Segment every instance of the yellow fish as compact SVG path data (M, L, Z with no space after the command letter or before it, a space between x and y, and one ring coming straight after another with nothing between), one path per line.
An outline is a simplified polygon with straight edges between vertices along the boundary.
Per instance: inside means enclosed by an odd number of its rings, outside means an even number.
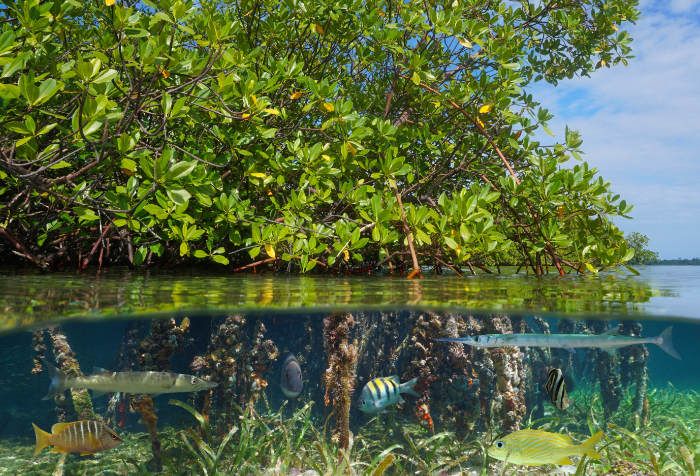
M593 459L600 459L600 455L593 446L604 437L603 431L599 431L584 442L578 445L574 443L570 437L566 435L539 430L525 429L510 434L494 442L492 446L488 448L488 454L493 458L510 463L531 466L548 464L561 465L569 465L573 464L569 457L585 455Z
M52 452L61 453L78 453L85 455L114 448L123 441L115 432L102 422L93 420L81 420L73 422L54 424L51 429L51 433L47 433L36 425L32 424L35 432L36 442L34 456L38 455L43 449L49 446L53 446Z

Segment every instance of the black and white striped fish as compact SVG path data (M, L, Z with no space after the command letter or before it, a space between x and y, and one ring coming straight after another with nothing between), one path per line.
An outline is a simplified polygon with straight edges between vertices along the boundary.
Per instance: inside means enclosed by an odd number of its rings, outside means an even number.
M388 377L381 377L371 380L366 384L361 392L359 406L360 410L366 413L376 413L381 411L388 406L398 403L403 403L401 393L406 393L418 397L418 395L413 388L417 382L417 378L401 384L398 376L392 376Z
M564 410L568 407L570 403L566 388L564 376L561 370L557 368L552 368L549 372L545 387L552 403L560 410Z

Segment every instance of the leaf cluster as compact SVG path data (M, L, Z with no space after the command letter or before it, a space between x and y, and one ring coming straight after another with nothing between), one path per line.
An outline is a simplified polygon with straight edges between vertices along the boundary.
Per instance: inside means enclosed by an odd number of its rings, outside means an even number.
M623 263L632 257L623 236L608 218L629 213L630 207L580 157L581 138L568 129L562 143L544 144L536 139L552 117L527 91L533 81L557 81L630 59L630 39L620 25L637 17L634 0L549 2L453 0L446 2L240 0L235 2L166 0L103 2L14 0L0 10L0 234L8 248L41 267L57 267L126 262L132 265L208 261L241 269L268 263L279 269L350 271L420 267L497 271L500 264L514 264L541 276L549 271L593 271Z

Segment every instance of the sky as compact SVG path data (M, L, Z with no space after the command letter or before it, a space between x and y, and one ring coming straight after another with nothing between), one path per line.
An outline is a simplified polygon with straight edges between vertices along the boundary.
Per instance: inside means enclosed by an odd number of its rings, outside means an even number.
M595 71L590 78L578 78L561 82L556 86L539 84L532 93L556 116L549 126L562 141L565 125L582 132L584 159L599 170L602 176L612 183L613 190L635 206L631 219L614 220L626 234L635 230L649 236L651 249L659 252L661 259L700 257L700 0L641 0L641 16L635 25L629 25L627 29L634 39L632 47L634 56L629 65Z

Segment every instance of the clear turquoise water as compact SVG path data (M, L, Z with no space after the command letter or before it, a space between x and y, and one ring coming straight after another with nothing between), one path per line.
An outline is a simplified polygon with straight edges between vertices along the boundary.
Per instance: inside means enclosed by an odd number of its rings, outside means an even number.
M675 360L653 345L647 346L648 394L661 423L678 407L677 418L690 429L691 438L683 443L693 464L699 462L700 369L700 267L642 267L640 276L611 275L591 278L539 279L524 277L430 277L416 282L396 278L247 276L224 276L190 272L133 275L121 269L98 275L81 274L45 275L15 270L0 271L0 363L0 474L51 474L60 457L45 452L35 459L30 455L33 443L32 421L47 430L59 418L54 401L42 400L49 382L46 372L32 374L34 356L32 332L54 325L64 334L85 374L94 366L112 369L139 368L139 353L150 352L138 345L152 330L153 319L190 319L186 337L167 360L167 370L196 375L196 356L210 356L212 336L229 314L243 315L242 331L225 348L253 348L258 325L265 326L264 337L275 345L278 352L254 370L266 385L253 406L261 414L285 407L287 413L312 401L314 421L320 432L329 422L330 408L325 405L323 378L330 357L324 346L323 319L333 312L352 312L354 324L349 342L355 341L358 353L350 428L359 441L374 440L378 448L356 456L367 459L396 444L399 460L386 474L422 470L409 457L412 447L390 430L377 441L377 424L355 406L361 389L371 377L398 374L403 380L422 375L426 391L421 400L411 397L388 414L393 428L420 428L414 410L419 403L429 401L436 432L450 432L468 455L474 440L487 444L502 428L500 398L498 371L481 368L498 357L466 347L466 363L454 363L447 344L434 344L433 337L445 336L449 319L472 323L469 332L485 333L503 315L519 331L542 332L536 317L543 317L553 331L597 333L621 323L640 323L643 336L657 336L667 325L673 325L674 343L683 360ZM527 394L521 426L553 425L580 441L592 424L585 406L608 407L599 363L610 356L594 349L556 350L521 349L518 359L523 369L516 390ZM628 361L640 349L636 345L613 355L609 368L617 383L621 401L605 419L631 431L640 429L632 408L637 381L626 375L633 366ZM141 434L118 451L147 462L150 446L138 413L108 409L109 396L92 399L96 413L127 437ZM562 413L548 403L541 376L542 367L563 366L571 392L572 410ZM135 467L121 467L106 453L90 457L68 456L63 470L69 474L131 474ZM280 389L280 358L289 350L301 361L305 384L300 398L287 403ZM155 397L160 430L176 432L192 425L193 419L168 403L169 395ZM525 468L486 460L482 451L449 469L517 474ZM180 468L183 474L200 474L200 470L180 466L192 458L181 446L167 444L164 456L165 472ZM661 440L651 450L642 447L630 452L629 462L644 470L655 469L650 453L666 451ZM682 474L690 470L678 448L667 452L666 474ZM263 458L236 466L245 473L263 473L273 463ZM619 454L611 452L609 460L586 468L586 474L606 474ZM201 408L203 395L179 394L173 396ZM453 383L458 376L474 378L479 391ZM233 394L242 390L230 381L219 384ZM51 342L47 339L46 357L52 360ZM431 318L444 328L430 330ZM432 373L427 381L422 373L431 365ZM67 420L77 418L68 404ZM358 463L356 472L370 471ZM126 352L130 338L136 346ZM605 420L593 424L605 429ZM487 372L497 372L490 382ZM424 440L433 435L425 429Z

